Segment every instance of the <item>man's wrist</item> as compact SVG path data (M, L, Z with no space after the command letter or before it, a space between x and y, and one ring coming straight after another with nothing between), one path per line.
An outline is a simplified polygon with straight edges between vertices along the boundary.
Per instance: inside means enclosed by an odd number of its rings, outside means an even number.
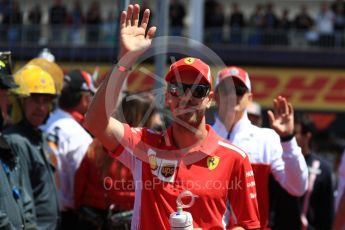
M121 63L116 63L115 66L120 72L128 72L132 70L132 66L128 66L130 67L123 65L119 64Z
M135 54L131 53L127 53L129 52L125 53L121 53L118 57L118 59L117 63L119 66L123 66L127 68L128 69L133 66L138 58Z
M284 136L280 136L280 141L282 142L286 142L291 141L294 137L295 136L293 132L292 134Z

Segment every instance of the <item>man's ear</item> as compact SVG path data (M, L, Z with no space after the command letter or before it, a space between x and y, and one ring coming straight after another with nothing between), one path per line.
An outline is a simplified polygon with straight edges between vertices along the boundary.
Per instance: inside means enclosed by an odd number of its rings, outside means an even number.
M213 91L209 91L211 92L208 94L208 96L209 102L208 100L206 107L207 105L207 109L208 107L209 109L212 104L213 99L215 99L215 95L216 96L214 92Z
M248 99L251 103L253 100L253 94L254 93L250 92L248 94Z

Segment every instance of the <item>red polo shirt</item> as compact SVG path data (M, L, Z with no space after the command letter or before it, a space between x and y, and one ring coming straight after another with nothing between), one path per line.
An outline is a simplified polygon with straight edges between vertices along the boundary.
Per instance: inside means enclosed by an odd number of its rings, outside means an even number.
M132 229L170 229L169 220L170 214L176 211L176 199L181 192L188 190L198 196L193 206L184 210L192 214L194 228L213 229L221 229L239 226L249 229L260 228L257 203L255 183L251 166L246 153L222 139L207 124L208 135L200 145L185 151L178 150L172 143L171 128L161 134L145 128L132 128L124 123L124 137L121 143L125 148L121 146L112 153L125 165L132 170L135 183L135 197L134 212L132 222Z

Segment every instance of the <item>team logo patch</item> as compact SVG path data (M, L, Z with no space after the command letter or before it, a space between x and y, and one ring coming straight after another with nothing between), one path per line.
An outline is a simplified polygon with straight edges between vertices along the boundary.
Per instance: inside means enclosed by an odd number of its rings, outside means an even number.
M233 76L238 76L239 72L238 69L232 68L231 68L229 72L230 75Z
M208 157L207 160L207 165L209 170L214 170L218 165L220 161L220 158L218 156L214 156L212 157Z
M150 155L149 158L149 162L151 170L155 171L158 167L157 160L155 155Z
M184 59L184 62L189 65L194 64L192 63L196 60L195 59L191 57L188 57Z
M175 172L175 165L171 164L166 164L168 165L162 165L161 170L161 174L165 177L167 178L173 176Z

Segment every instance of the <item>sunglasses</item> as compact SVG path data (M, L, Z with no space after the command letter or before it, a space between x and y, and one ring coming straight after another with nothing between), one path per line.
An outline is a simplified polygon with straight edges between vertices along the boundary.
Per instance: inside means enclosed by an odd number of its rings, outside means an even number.
M231 87L227 85L223 84L221 84L217 89L221 94L225 95L229 95L229 94L234 92L234 90L237 97L242 97L248 90L245 86L239 85L235 85Z
M189 89L193 97L196 98L200 99L206 97L210 91L210 87L209 85L199 84L194 84L174 83L169 83L168 86L168 90L171 95L175 97L179 97L183 96L186 92L187 89Z
M245 86L237 85L235 85L235 90L236 96L243 96L248 90Z

